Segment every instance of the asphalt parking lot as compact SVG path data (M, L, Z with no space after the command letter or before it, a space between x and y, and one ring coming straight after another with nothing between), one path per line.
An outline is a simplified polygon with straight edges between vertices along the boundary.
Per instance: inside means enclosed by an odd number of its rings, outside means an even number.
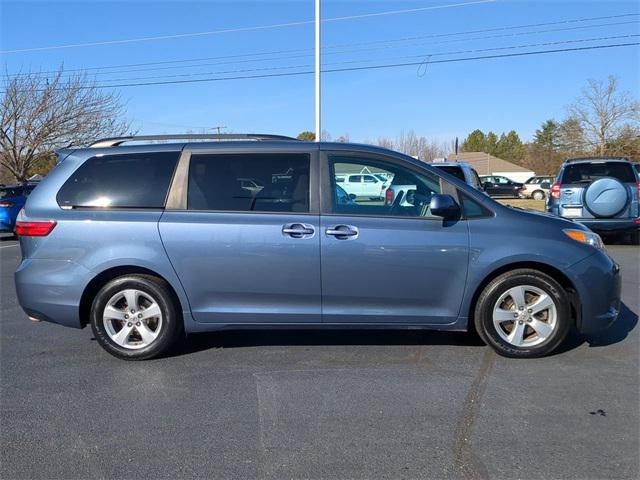
M431 478L495 479L577 478L581 479L638 478L640 442L640 353L638 317L640 310L640 247L609 245L610 254L622 265L624 309L615 326L592 339L573 335L556 355L538 360L511 360L496 356L471 335L433 332L333 331L229 332L190 338L171 357L145 362L122 362L108 355L94 342L90 329L78 330L28 321L16 302L12 276L21 256L16 241L0 238L2 312L0 322L0 477L7 478Z

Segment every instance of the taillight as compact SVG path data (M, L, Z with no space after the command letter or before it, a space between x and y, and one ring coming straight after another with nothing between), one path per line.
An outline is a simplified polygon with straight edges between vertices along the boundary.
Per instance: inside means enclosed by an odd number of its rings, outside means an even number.
M637 190L638 198L640 201L640 181L638 181L637 184Z
M394 193L392 189L388 188L386 192L385 193L385 203L388 204L392 204L393 202L394 197Z
M551 191L551 197L555 199L559 199L560 198L561 190L561 185L560 183L556 183L552 186Z
M58 222L51 220L46 221L17 221L15 225L15 234L21 236L46 236L53 230L57 223Z
M0 208L10 208L16 205L15 204L15 203L10 201L0 201Z

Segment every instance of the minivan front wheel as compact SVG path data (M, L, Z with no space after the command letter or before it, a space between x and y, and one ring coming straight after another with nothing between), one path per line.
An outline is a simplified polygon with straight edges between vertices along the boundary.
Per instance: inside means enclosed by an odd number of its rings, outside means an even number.
M166 283L160 279L147 275L127 275L112 280L102 287L94 299L91 311L91 325L96 339L104 349L118 358L130 360L141 360L153 358L166 351L176 340L180 331L179 318L175 304Z
M539 271L530 269L518 269L501 275L489 283L480 295L476 304L474 320L476 328L481 338L503 356L526 358L543 356L556 349L566 337L569 330L571 320L570 311L570 302L567 294L560 284L551 277Z

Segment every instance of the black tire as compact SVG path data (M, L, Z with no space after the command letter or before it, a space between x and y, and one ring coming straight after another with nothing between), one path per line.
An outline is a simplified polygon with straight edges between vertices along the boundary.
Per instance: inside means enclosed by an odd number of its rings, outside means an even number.
M561 285L551 277L539 271L531 269L517 269L503 274L491 281L480 294L476 303L474 313L474 322L475 328L480 337L500 355L515 358L533 358L547 355L557 348L564 340L569 332L572 320L569 296ZM503 339L497 331L493 321L493 309L500 298L511 288L524 285L535 287L548 295L554 302L556 309L556 315L555 326L549 335L543 342L533 346L516 346ZM523 328L535 338L535 331L525 323Z
M127 360L147 360L158 356L166 352L180 336L183 327L181 315L168 285L165 281L151 275L133 274L119 277L110 281L102 287L96 295L91 306L90 321L94 335L99 344L109 353L120 359ZM110 299L119 292L126 289L133 289L138 290L150 296L158 305L162 314L162 322L158 327L160 331L155 339L148 345L142 348L132 349L123 347L112 340L107 331L103 319L103 312Z

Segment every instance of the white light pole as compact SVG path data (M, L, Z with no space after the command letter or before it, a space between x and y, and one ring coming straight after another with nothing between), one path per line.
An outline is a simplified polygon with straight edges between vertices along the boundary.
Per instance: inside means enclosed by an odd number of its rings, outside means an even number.
M320 27L321 23L320 14L320 0L315 0L315 141L320 143L321 137L321 65L320 61L321 55L321 36Z

